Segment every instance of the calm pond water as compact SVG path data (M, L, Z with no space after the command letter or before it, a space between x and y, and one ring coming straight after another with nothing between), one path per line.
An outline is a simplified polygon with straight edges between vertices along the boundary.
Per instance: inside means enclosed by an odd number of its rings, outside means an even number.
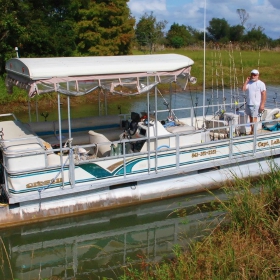
M192 240L198 239L205 235L209 234L209 230L218 224L223 219L223 213L216 211L211 212L211 202L217 197L222 200L226 198L222 191L215 191L213 195L206 193L201 193L135 206L99 213L90 213L86 215L45 222L8 229L0 231L7 256L1 244L2 257L4 255L5 270L2 276L0 271L0 279L12 279L11 270L15 279L43 279L58 275L62 279L102 279L102 277L109 277L115 279L122 274L121 267L129 262L138 264L141 256L151 261L158 261L165 257L171 257L174 244L186 245ZM7 257L11 265L9 268Z
M170 94L158 94L157 97L158 110L167 110L167 106L163 104L166 102L169 103L170 107L175 110L174 112L178 118L186 117L190 117L190 111L186 110L177 111L176 108L184 108L192 106L196 108L194 113L198 115L202 113L202 109L200 108L203 104L203 92L194 90L181 93L183 92L178 92ZM119 96L121 97L112 99L108 98L107 103L107 114L115 115L120 113L141 112L147 112L147 107L152 113L155 109L155 99L153 95L151 95L148 105L146 95L138 95L129 97ZM210 115L218 110L223 102L228 103L237 101L236 108L239 108L244 100L244 96L243 92L237 89L233 90L229 89L219 90L206 90L205 106L206 105L205 113ZM70 104L71 118L75 118L93 116L99 115L99 110L98 101L94 101L86 103L77 103L75 98L72 98ZM267 107L272 108L280 106L280 86L271 86L267 85ZM41 114L45 115L48 114L47 119L49 121L58 120L57 107L51 108L48 111L40 109L40 104L38 101L38 121L44 121L45 119ZM30 116L27 111L16 112L16 117L23 122L29 122L30 118L32 122L36 122L37 120L35 105L33 105ZM61 109L62 119L67 119L67 100L61 103ZM104 100L102 101L100 109L100 115L106 115ZM168 114L167 112L159 114L159 118L165 118ZM229 112L234 110L234 107L226 106L226 107ZM217 106L213 110L210 106L212 104ZM244 110L244 106L239 109ZM32 103L36 103L33 99Z

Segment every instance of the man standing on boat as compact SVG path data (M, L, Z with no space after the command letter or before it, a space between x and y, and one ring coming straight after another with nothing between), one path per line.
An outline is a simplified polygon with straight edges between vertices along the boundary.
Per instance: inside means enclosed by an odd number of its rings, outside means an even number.
M243 91L244 91L248 90L246 102L245 112L249 117L250 123L256 123L258 115L263 112L265 106L266 98L266 88L265 83L260 80L259 79L259 71L255 69L251 71L251 75L246 80L243 86ZM253 134L254 128L252 124L251 127L251 134Z

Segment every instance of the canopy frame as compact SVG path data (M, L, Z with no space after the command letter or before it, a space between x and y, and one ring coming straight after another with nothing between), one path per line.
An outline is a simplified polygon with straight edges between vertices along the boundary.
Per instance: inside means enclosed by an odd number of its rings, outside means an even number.
M14 86L27 90L30 97L40 94L52 92L56 92L70 96L79 96L90 93L99 88L104 90L113 94L132 95L144 93L148 92L160 83L178 82L184 90L186 88L188 81L196 82L196 79L190 75L191 66L195 62L186 56L174 54L165 54L161 55L149 55L106 57L85 57L41 58L14 58L7 61L6 66L7 75L6 80L6 86L11 94Z

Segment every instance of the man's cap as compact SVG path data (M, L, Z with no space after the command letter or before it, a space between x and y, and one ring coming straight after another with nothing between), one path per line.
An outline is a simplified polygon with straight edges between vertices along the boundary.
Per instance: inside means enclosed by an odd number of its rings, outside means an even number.
M259 75L259 71L255 69L254 68L251 72L251 74L254 74Z

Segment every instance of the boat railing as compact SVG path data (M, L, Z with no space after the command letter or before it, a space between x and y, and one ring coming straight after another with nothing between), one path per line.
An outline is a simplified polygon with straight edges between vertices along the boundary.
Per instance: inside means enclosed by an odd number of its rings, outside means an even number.
M263 135L267 135L270 131L263 128L263 123L272 123L276 121L274 120L272 121L262 121L257 123L235 124L231 124L227 126L214 127L210 129L204 129L194 132L197 133L205 133L207 130L210 134L210 140L203 143L187 143L183 145L181 143L180 138L190 135L190 132L183 132L176 134L170 134L152 137L146 137L134 139L122 139L122 140L103 143L99 143L98 145L113 145L117 147L121 147L121 151L127 151L126 145L129 144L140 141L146 141L149 139L151 144L152 142L154 148L147 149L147 151L142 151L130 153L125 152L125 156L140 156L145 155L151 156L153 154L159 154L172 151L176 151L177 158L179 158L179 155L182 149L188 148L189 149L198 147L201 148L205 147L210 144L216 145L217 141L227 141L229 150L228 153L228 158L233 158L232 150L232 146L242 139L251 139L251 146L250 153L254 155L259 150L255 148L256 146L256 142L262 139ZM174 138L175 142L174 146L158 144L158 146L156 142L167 138L170 139ZM109 156L111 158L118 158L124 156L120 151L116 153L110 153ZM251 124L254 128L254 132L253 135L249 135L249 131ZM109 158L107 157L93 159L97 161L107 160ZM239 132L244 130L244 133ZM88 162L88 159L84 160Z
M162 176L175 173L198 171L207 168L221 165L221 159L224 164L238 158L251 156L252 158L263 157L265 153L268 155L280 153L280 131L272 132L264 129L258 130L258 128L264 124L275 123L275 120L253 123L255 133L252 135L240 135L236 133L237 129L248 124L233 124L226 126L200 130L195 132L196 134L207 135L211 133L218 134L222 131L226 131L226 137L221 137L217 139L209 138L209 141L193 143L187 141L190 132L181 132L177 134L169 134L152 137L146 137L134 139L125 139L103 143L82 145L77 145L70 147L65 147L58 149L40 150L32 149L25 151L21 148L20 153L16 151L7 156L15 162L22 161L22 169L18 167L13 169L8 165L3 162L6 177L7 174L36 172L40 170L58 168L62 174L67 171L71 179L71 187L75 187L75 166L90 163L96 163L111 160L113 167L116 162L121 166L123 171L115 175L118 177L128 179L138 175L133 173L127 174L131 160L135 160L148 159L143 172L150 175L160 173ZM96 152L98 148L103 145L113 145L120 148L118 153L112 151L105 157L98 158ZM128 150L128 146L139 141L153 143L147 146L147 150L132 151ZM33 156L37 156L42 155L44 159L43 166L39 166L37 158L33 165L27 168L26 159L29 158L34 162ZM269 141L265 137L272 133L275 135L275 142ZM164 162L164 156L168 156L169 160L168 165ZM172 145L162 144L167 138ZM100 186L100 180L97 180L93 185ZM28 139L36 139L36 137L29 137ZM143 180L148 177L142 176Z
M216 127L209 130L214 136L216 132L217 138L211 138L211 140L221 140L223 139L234 138L241 135L237 132L243 127L247 127L251 125L255 127L256 132L253 136L257 136L257 135L266 131L266 129L258 130L258 126L262 128L265 124L271 124L276 125L280 119L271 120L263 121L256 123L251 123ZM23 144L22 148L18 149L16 153L10 153L8 157L15 157L27 155L44 154L48 155L52 153L58 155L61 151L66 155L69 151L69 147L65 147L61 149L42 150L34 149L30 149L26 152L26 148L25 144L27 144L29 140L34 140L41 145L41 139L36 136L31 136L18 139L18 138L6 140L1 140L0 142L5 144L2 151L4 151L9 147L9 143L14 146L17 141L21 145ZM130 139L124 139L102 143L95 144L79 145L75 145L73 148L77 150L79 148L96 150L100 146L109 145L110 147L114 146L120 148L119 152L114 153L110 152L107 156L119 156L124 153L120 151L126 151L127 149L126 145L134 142L143 141L147 141L149 137L142 137L144 138ZM182 132L175 135L171 134L162 135L160 136L150 137L150 141L154 141L162 139L171 138L178 138L181 136L192 134L189 132ZM173 149L167 145L158 145L154 151L165 150ZM191 145L195 145L194 143L185 145L179 147L186 147ZM198 130L200 131L195 131L195 133L200 133L206 130ZM145 152L140 153L132 153L135 154L145 154ZM230 137L230 131L232 131L232 137ZM201 143L197 143L197 145L201 146ZM93 159L98 160L97 157ZM173 148L177 147L177 145ZM27 141L26 143L23 142Z
M0 114L1 119L3 117L13 117L13 118L16 122L18 120L14 114L12 113L8 113L4 114Z
M230 113L239 113L241 112L240 108L244 108L245 102L241 102L237 104L233 103L217 104L211 104L207 105L208 110L206 110L206 114L208 111L209 115L214 115L214 116L219 114L226 110L226 108L230 108ZM190 117L194 119L195 118L199 115L201 118L201 114L198 114L198 112L202 111L204 106L200 106L196 105L198 106L175 108L171 110L175 115L179 114L182 112L184 116ZM168 109L164 109L162 110L156 110L157 114L161 114L163 113L165 114L171 111Z

